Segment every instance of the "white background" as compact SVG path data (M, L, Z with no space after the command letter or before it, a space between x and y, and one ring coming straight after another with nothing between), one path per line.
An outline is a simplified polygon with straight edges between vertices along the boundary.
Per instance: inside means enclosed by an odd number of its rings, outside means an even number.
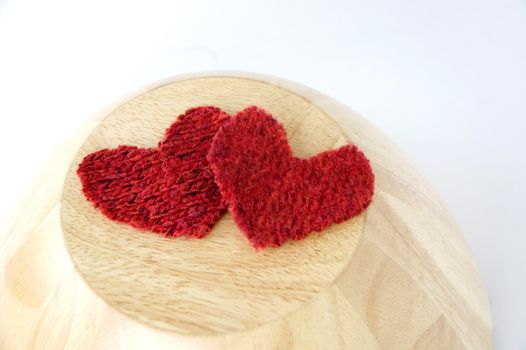
M13 206L24 194L32 175L73 130L98 111L141 86L178 74L206 70L245 70L276 75L309 85L347 104L374 123L399 144L445 200L464 233L476 257L490 296L495 330L494 341L497 349L526 349L526 231L524 226L526 187L526 0L356 1L143 1L0 0L0 225L13 213Z

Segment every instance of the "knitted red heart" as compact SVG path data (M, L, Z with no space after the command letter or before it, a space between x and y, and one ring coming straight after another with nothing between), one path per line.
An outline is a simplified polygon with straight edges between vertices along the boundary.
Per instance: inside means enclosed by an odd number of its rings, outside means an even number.
M335 150L321 153L309 159L301 159L294 157L284 127L265 111L253 106L242 111L225 123L216 135L208 155L208 160L223 198L227 201L235 221L256 249L272 246L279 246L289 239L299 240L312 231L321 231L332 223L339 223L356 215L365 209L371 201L374 187L374 175L368 160L356 146L347 145Z
M104 149L86 156L78 168L77 172L81 180L84 194L91 203L110 219L126 223L137 228L150 230L168 236L179 236L184 235L200 238L205 236L227 208L222 199L209 168L206 157L214 136L221 126L230 117L216 107L196 107L188 110L175 121L166 131L164 140L159 143L158 148L147 149L130 146L120 146L115 149Z

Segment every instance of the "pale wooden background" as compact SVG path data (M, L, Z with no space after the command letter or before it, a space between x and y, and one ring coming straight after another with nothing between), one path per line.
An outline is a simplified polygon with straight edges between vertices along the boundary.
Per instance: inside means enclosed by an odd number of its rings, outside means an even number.
M296 295L292 300L290 312L278 313L273 321L264 315L265 307L255 311L259 314L240 325L232 325L226 321L236 319L235 309L224 309L225 315L215 324L216 313L206 313L206 307L178 310L184 312L195 310L194 319L219 326L190 329L188 319L173 318L155 319L156 300L148 297L154 285L135 283L142 267L131 264L110 265L106 271L99 270L99 280L87 266L97 266L98 258L119 260L119 250L101 253L98 241L88 249L86 244L93 238L105 239L98 222L76 223L97 212L83 205L75 191L74 177L67 177L63 202L60 206L60 193L67 168L85 137L92 129L94 140L104 134L104 125L112 119L95 120L83 129L47 168L47 174L25 206L2 246L0 307L8 312L0 314L1 341L6 348L117 348L144 347L146 342L153 341L157 348L195 346L210 348L260 348L264 345L270 348L318 348L325 345L334 348L489 348L491 344L491 322L486 295L473 259L446 210L429 187L407 162L394 145L372 126L346 107L327 97L305 87L269 77L250 76L293 91L308 100L306 112L320 110L322 114L305 113L309 118L329 116L338 122L339 129L305 128L330 136L332 146L338 139L332 132L343 132L344 136L363 149L372 162L377 178L377 188L373 203L365 215L363 225L359 219L338 234L321 236L321 242L349 235L349 246L340 245L338 250L350 254L350 263L341 265L341 273L315 278L323 288L311 290L313 297L298 301ZM149 248L154 236L131 234L124 237L141 248L135 251L146 262L154 265L162 261L163 252L156 256ZM216 80L208 78L218 89L246 85L246 78ZM173 267L176 278L180 271L192 272L192 256L181 269ZM62 239L62 231L79 272L75 271ZM312 280L306 279L297 283L292 290L302 290ZM220 289L229 283L225 279L209 282ZM318 247L320 240L315 238L304 242L308 247ZM112 277L126 276L120 285L111 286ZM188 335L178 335L154 329L171 329ZM326 265L336 269L343 256ZM120 228L113 233L115 238L129 230ZM363 238L353 233L361 224ZM274 87L275 93L288 95L282 88ZM89 141L80 148L82 154L91 145ZM163 98L146 100L162 105ZM358 247L354 249L352 237L359 238ZM209 239L220 243L221 234ZM218 332L213 336L202 336L207 332ZM156 97L155 89L145 96ZM309 269L300 276L311 276ZM113 137L111 131L103 139ZM85 230L91 224L95 230ZM193 81L199 85L204 79ZM88 236L74 236L81 232ZM94 289L88 288L83 279ZM109 303L103 301L93 291Z

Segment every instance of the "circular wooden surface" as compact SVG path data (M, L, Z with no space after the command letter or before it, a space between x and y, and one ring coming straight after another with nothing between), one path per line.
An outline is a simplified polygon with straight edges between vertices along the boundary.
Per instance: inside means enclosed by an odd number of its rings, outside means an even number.
M79 190L69 167L78 163L80 156L103 141L114 147L122 139L145 146L154 145L169 122L160 120L160 116L148 115L160 125L154 127L155 133L148 134L137 128L139 116L161 105L158 99L143 102L138 110L117 109L90 120L56 153L36 179L6 234L0 233L0 318L0 346L1 350L20 349L208 349L212 350L251 349L492 349L492 323L487 296L473 257L446 208L434 191L418 173L394 143L370 123L346 106L323 94L305 86L279 78L251 73L221 72L173 78L165 85L196 77L221 81L213 90L233 89L219 77L247 78L293 92L311 103L302 120L307 122L318 108L335 120L352 142L360 147L371 161L375 174L375 192L372 203L363 216L352 223L359 226L350 262L341 264L342 271L336 276L318 276L333 281L317 293L302 284L294 285L293 289L305 294L285 293L274 285L268 284L261 288L263 293L274 289L287 305L289 296L316 294L307 302L296 300L296 308L285 315L279 310L271 320L260 326L240 331L210 335L215 331L200 329L201 333L183 334L172 326L178 322L169 321L171 332L159 330L168 324L141 318L139 305L155 306L156 314L165 317L168 312L158 310L151 295L133 295L141 301L126 298L122 290L139 283L111 258L110 252L104 252L108 260L88 254L80 255L107 267L102 276L91 275L91 280L106 279L124 299L108 303L106 296L92 287L84 272L73 264L76 254L70 254L71 245L97 252L100 246L83 246L79 232L86 226L95 225L90 237L100 239L102 235L112 235L121 246L111 246L118 258L140 251L141 259L175 259L165 251L167 241L155 235L131 230L125 235L127 228L109 229L117 224L106 221L86 221L87 212L102 220L96 210L87 205L86 212L76 212L75 203L63 201L62 190L67 175L69 183L64 196ZM106 134L101 126L108 122L107 115L127 113L133 115L133 121L116 123L117 134ZM194 259L181 259L185 263L171 271L189 271L198 275ZM296 151L305 156L317 151L303 148L299 138L292 143ZM295 276L288 272L274 275L279 286ZM197 241L175 241L189 249L180 251L186 258ZM67 224L62 207L81 220ZM325 260L309 262L334 268L341 262ZM174 100L163 108L185 109ZM261 94L268 102L277 105L281 101ZM152 283L141 288L157 292ZM125 264L132 265L144 262L129 259ZM237 312L237 304L226 312ZM210 239L216 240L221 236L213 233ZM169 273L161 268L155 274ZM206 102L197 97L196 105ZM319 124L321 129L333 126ZM315 139L304 146L315 145ZM244 241L241 250L249 247ZM250 283L242 293L253 287ZM70 233L63 232L68 224ZM211 319L218 316L210 312ZM179 314L190 311L184 308Z
M94 291L115 309L148 325L182 334L207 335L226 333L253 328L282 317L299 308L332 283L348 264L362 235L363 221L362 216L331 227L320 234L314 233L302 242L290 242L278 249L270 248L256 253L227 213L204 239L165 238L150 232L140 231L121 223L112 222L91 206L82 194L80 182L75 172L78 164L88 153L104 148L111 148L122 144L143 147L155 147L170 124L188 108L201 105L215 105L232 115L250 105L257 105L266 109L285 125L295 156L306 157L351 142L332 117L308 100L291 91L267 82L237 77L204 77L177 81L153 89L128 101L107 115L88 137L75 156L65 181L61 211L62 228L67 248L81 276Z

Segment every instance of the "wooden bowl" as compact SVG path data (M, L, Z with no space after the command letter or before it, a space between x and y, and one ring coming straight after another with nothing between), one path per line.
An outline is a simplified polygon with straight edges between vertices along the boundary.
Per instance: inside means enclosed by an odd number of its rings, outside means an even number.
M142 91L116 108L89 122L52 160L0 246L0 348L7 349L381 349L491 349L491 321L487 297L473 258L446 209L436 195L385 136L347 107L309 88L269 76L221 73L180 77ZM270 248L256 253L227 213L203 240L167 238L108 220L84 199L75 169L85 155L98 149L127 144L153 148L177 115L194 106L215 105L232 114L252 104L265 108L285 125L295 156L306 157L348 143L357 144L371 161L376 177L374 201L364 214L297 242L290 242L278 249Z

